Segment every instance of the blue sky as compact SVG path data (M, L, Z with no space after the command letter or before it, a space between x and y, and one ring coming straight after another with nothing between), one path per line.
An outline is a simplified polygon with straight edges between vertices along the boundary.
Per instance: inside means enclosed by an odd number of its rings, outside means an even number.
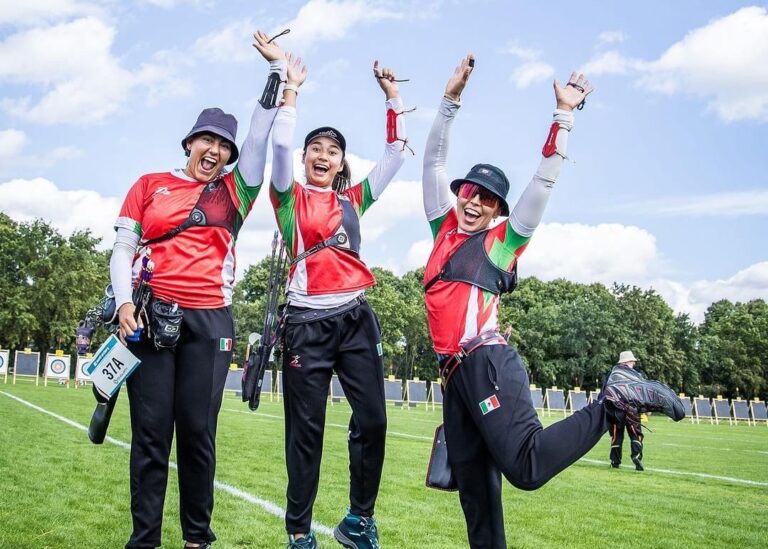
M184 166L179 142L203 107L218 105L238 116L242 141L251 111L263 87L267 65L250 45L252 31L292 29L280 44L304 57L310 73L299 97L297 140L315 126L334 125L345 134L354 174L362 179L381 153L384 139L383 96L369 70L375 58L411 81L400 85L406 106L418 109L407 118L409 142L415 150L380 201L363 219L363 255L367 262L402 273L425 263L431 242L421 205L420 176L424 142L448 76L462 55L472 51L478 60L454 129L448 169L457 178L479 161L503 167L513 184L512 203L536 168L553 106L552 79L566 80L572 69L583 69L597 88L578 117L569 145L572 162L565 165L543 221L520 265L520 273L549 280L560 276L579 282L624 282L657 289L676 311L689 312L697 322L712 300L768 298L768 212L768 179L764 165L768 128L768 8L747 2L653 1L639 3L565 2L358 0L218 1L149 0L133 2L73 0L27 0L0 4L0 209L20 221L42 216L65 233L88 226L111 247L113 222L128 187L142 174ZM262 193L238 241L238 271L265 255L275 223L266 198Z

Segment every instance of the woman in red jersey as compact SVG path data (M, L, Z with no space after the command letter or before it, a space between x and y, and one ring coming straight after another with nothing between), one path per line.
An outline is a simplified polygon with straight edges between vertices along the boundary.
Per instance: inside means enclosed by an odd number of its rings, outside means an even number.
M544 429L538 419L530 395L526 369L517 351L506 343L498 329L498 308L501 294L515 289L517 264L539 223L566 154L567 141L574 122L573 112L593 89L584 76L574 72L566 86L554 83L556 107L538 170L512 209L505 202L510 185L502 170L490 164L476 164L465 177L449 182L446 167L451 125L461 105L460 98L474 66L474 56L465 57L449 80L426 144L423 179L424 205L435 243L424 273L425 295L430 333L437 356L444 392L443 414L448 458L457 485L467 525L469 545L473 548L506 549L501 492L501 475L523 491L537 489L592 448L607 430L610 422L625 418L637 421L637 412L647 410L660 411L678 421L685 415L681 403L673 391L661 383L626 375L611 375L606 383L601 400ZM492 227L492 221L502 215L509 219ZM454 206L452 194L458 196Z
M140 261L149 251L155 266L150 285L154 298L139 341L127 345L142 363L127 381L132 431L130 466L131 508L134 528L126 548L159 547L170 451L175 427L176 435L181 527L187 547L208 547L216 538L210 527L213 502L216 427L227 371L231 360L234 332L231 307L235 268L235 240L260 190L264 175L268 137L276 114L288 66L283 56L263 55L271 63L266 88L253 113L247 137L239 151L236 142L237 120L216 107L203 110L180 144L188 160L184 168L141 176L128 192L115 225L117 233L109 270L118 308L120 339L132 336L142 322L134 320L132 288ZM174 315L183 314L176 343L157 324L162 315ZM260 32L254 36L259 51L268 39ZM266 51L280 51L274 42ZM230 172L224 167L235 164Z
M374 75L386 97L387 137L382 157L362 182L350 186L346 156L347 143L340 130L327 126L310 131L304 141L303 163L306 185L294 181L291 156L296 118L296 93L288 91L274 123L272 137L274 150L270 197L291 261L288 283L283 346L284 405L286 418L286 462L288 473L286 524L290 547L317 547L317 542L311 530L312 510L318 487L327 397L332 373L336 371L353 412L349 427L350 495L349 511L333 532L338 541L349 548L378 547L378 534L373 516L383 465L386 427L381 340L377 318L365 299L364 291L375 284L375 278L360 257L360 217L374 204L404 161L404 132L401 99L393 70L373 66ZM288 80L292 79L293 67L289 67Z

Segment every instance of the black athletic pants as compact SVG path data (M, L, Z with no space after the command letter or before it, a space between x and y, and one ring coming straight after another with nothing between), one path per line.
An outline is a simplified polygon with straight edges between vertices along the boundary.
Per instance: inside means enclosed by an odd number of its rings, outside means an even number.
M352 513L372 517L381 477L385 450L386 418L383 383L383 365L380 347L380 331L377 319L366 301L353 308L330 318L302 324L285 324L283 359L286 463L288 475L286 529L289 534L310 532L312 509L318 488L328 390L333 370L337 372L346 398L352 409L348 439L350 479L350 509Z
M130 465L131 510L133 519L133 532L126 548L157 547L161 545L161 530L171 445L175 426L176 434L181 526L185 540L199 543L216 539L210 527L213 504L213 486L215 467L215 440L218 417L228 368L231 361L234 326L230 307L209 310L184 309L180 338L175 351L167 350L158 351L146 337L146 327L139 342L128 346L142 362L128 380L132 434Z
M610 459L611 463L614 467L618 467L621 463L622 459L622 448L624 437L624 431L626 430L630 440L631 450L631 459L636 458L642 462L643 456L643 446L642 442L643 438L640 427L629 423L624 422L620 423L612 424L610 428L611 440Z
M504 345L490 345L481 347L469 355L454 373L444 396L444 422L449 461L458 484L460 499L466 521L470 548L506 549L501 492L501 474L515 487L525 490L537 489L582 456L597 443L608 428L608 415L602 403L594 403L567 418L544 429L539 421L530 396L528 377L521 358L514 348ZM498 405L494 410L495 402L486 400L495 395ZM485 412L480 405L485 402Z

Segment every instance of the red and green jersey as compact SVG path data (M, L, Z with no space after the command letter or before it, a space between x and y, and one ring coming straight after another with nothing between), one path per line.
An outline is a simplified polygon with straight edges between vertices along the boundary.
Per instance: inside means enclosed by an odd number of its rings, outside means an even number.
M437 280L425 296L429 329L436 353L446 354L458 352L460 344L468 341L485 331L498 329L498 312L500 296L465 282ZM472 235L458 231L458 218L455 208L451 208L447 213L430 222L435 243L424 272L424 282L430 281L438 274L457 248ZM511 272L517 259L524 251L530 239L516 233L509 222L504 222L488 230L484 240L485 249L491 261L500 268Z
M182 307L197 309L218 308L231 304L235 272L235 239L244 219L250 211L261 186L247 187L237 167L212 184L195 181L167 172L143 175L130 189L120 211L115 227L133 230L144 242L159 237L183 223L196 203L206 185L224 184L231 203L228 222L229 228L222 226L192 226L169 239L149 245L155 265L151 286L155 295L164 300L174 300Z
M270 186L270 197L279 227L291 259L297 256L334 235L342 220L342 207L336 192L321 190L294 182L284 191L278 191L274 186ZM358 255L335 247L327 247L292 265L289 274L288 291L311 296L343 293L367 289L375 284L375 279L368 268ZM341 193L352 205L359 218L374 202L368 178Z

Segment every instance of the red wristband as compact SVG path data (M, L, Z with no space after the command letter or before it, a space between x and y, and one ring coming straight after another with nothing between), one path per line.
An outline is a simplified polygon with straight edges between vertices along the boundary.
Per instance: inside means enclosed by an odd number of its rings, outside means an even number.
M560 126L558 122L553 122L550 129L547 139L542 149L542 153L544 157L550 157L556 153L556 139Z
M387 143L391 144L392 143L398 140L397 137L397 113L392 109L387 109Z

